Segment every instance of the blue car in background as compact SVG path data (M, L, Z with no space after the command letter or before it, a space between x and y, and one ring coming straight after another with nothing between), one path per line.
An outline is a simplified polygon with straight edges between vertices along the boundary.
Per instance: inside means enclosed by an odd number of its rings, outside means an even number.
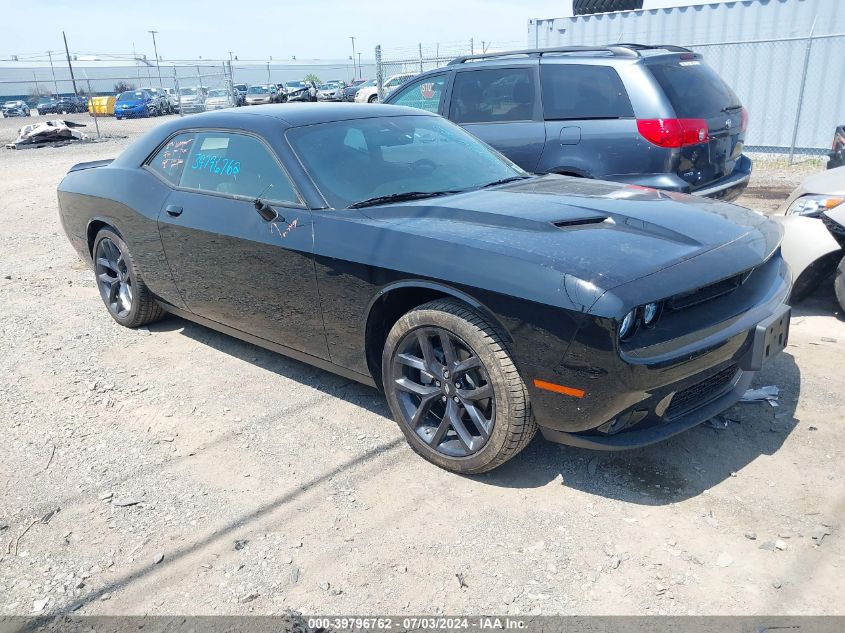
M119 94L115 103L114 113L117 120L133 117L147 117L158 114L156 99L148 90L134 90L123 92Z

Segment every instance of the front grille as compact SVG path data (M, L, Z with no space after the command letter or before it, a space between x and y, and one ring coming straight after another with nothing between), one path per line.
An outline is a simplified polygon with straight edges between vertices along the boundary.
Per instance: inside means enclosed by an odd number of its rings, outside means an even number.
M820 217L826 227L840 243L845 239L845 227L844 227L824 214L823 213Z
M668 299L665 306L670 310L681 310L729 294L745 283L755 269L751 269L742 273L709 285L687 292L676 295Z
M670 419L703 405L711 401L723 392L736 376L738 369L736 365L731 365L712 376L676 393L673 398L666 412L666 417Z

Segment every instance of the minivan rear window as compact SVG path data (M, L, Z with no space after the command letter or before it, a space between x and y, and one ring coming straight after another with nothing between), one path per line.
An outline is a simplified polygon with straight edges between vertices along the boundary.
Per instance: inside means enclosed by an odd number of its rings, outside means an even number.
M708 118L718 114L727 108L737 107L741 104L736 94L714 70L699 60L676 60L678 61L655 63L648 66L654 77L668 98L678 118Z
M550 63L541 65L540 69L544 116L545 120L594 119L611 119L633 117L634 115L627 93L617 72L611 67L595 65L561 64Z

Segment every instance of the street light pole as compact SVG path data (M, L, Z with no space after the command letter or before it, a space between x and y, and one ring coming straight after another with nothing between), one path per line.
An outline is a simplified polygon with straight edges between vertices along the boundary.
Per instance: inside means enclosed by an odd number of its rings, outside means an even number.
M354 36L350 36L351 41L352 45L352 53L353 65L353 69L355 69L355 61L356 55L355 42L355 38ZM358 70L359 77L360 79L360 67ZM353 72L353 76L357 73Z
M55 93L58 97L59 91L52 59L52 51L47 51L51 68L52 75L54 83Z
M155 35L159 32L154 30L150 30L148 31L152 36L154 47L154 51L156 59L156 65L161 88L163 89L163 83L159 63L159 57L157 51L156 39Z
M267 69L268 83L269 85L271 83L270 66L270 62L268 61L266 65L267 65Z
M71 77L74 92L74 96L78 96L78 93L76 85L75 78L71 61L71 57L69 53L69 50L65 33L66 32L62 31L68 65Z
M359 52L357 53L358 57L358 63L359 79L362 79L361 57L362 54L363 53Z

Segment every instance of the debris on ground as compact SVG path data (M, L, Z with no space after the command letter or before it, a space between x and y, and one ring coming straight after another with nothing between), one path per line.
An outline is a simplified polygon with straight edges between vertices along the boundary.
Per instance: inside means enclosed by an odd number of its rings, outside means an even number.
M811 532L811 537L817 546L820 546L825 537L831 534L831 533L828 527L822 524L819 524L814 527Z
M776 407L778 406L779 388L773 385L769 385L755 389L750 389L745 392L739 402L758 402L767 401L771 406Z
M119 507L128 507L140 504L142 499L135 497L123 497L121 498L117 498L112 500L112 505Z
M459 583L459 588L463 590L468 588L468 586L465 580L464 574L460 573L455 573L456 577Z
M239 539L235 541L234 545L234 549L237 551L244 549L249 542L249 540L247 539Z
M23 126L18 132L19 136L14 142L6 145L7 149L19 149L34 148L46 146L59 146L68 144L75 141L86 141L90 140L89 136L74 128L85 127L85 124L57 119Z
M723 430L728 428L728 418L721 414L719 414L711 418L706 421L706 424L712 428L719 430Z

